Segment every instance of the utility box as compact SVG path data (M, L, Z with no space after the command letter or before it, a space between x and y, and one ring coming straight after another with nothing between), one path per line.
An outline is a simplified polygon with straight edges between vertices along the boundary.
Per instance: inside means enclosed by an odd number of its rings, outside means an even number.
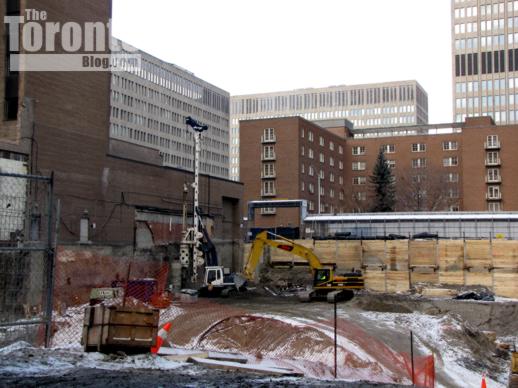
M127 307L98 305L93 307L86 307L85 313L82 337L82 344L86 352L97 352L108 353L122 351L129 354L148 353L151 347L155 345L158 331L159 317L159 310L140 307Z

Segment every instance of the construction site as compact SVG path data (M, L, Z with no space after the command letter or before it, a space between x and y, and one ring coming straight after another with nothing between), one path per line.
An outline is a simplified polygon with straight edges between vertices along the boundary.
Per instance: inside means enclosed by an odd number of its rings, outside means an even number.
M462 124L357 131L349 121L340 129L332 119L325 127L292 114L266 125L260 119L247 123L255 131L233 140L230 93L177 66L111 36L112 0L5 0L0 3L0 58L0 260L0 387L224 387L518 387L518 214L514 208L516 125L496 125L492 117L470 117ZM366 146L379 149L388 136L400 136L393 143L405 143L407 152L399 152L398 171L421 167L420 184L427 158L411 159L414 152L438 151L436 161L448 174L448 192L440 179L438 187L449 196L444 211L364 212L343 211L347 197L368 203L366 191L344 196L351 183L359 190L367 186L366 166ZM417 109L427 121L427 95L416 82L369 87L368 95L400 100L407 125ZM354 100L368 89L355 87L305 96L305 100L336 106L332 99ZM235 162L241 140L241 181L229 179ZM169 44L167 51L175 52L175 40L157 34L148 39ZM301 101L287 95L259 103L263 105ZM102 67L118 53L124 60L119 68ZM370 112L392 112L396 109L375 103ZM189 52L199 63L210 61L189 46ZM30 39L16 39L25 28L38 38ZM332 118L331 112L314 112L312 118ZM395 144L386 144L384 153L395 154ZM253 111L255 103L250 100L241 106ZM465 174L457 163L467 160ZM70 42L79 35L85 42Z
M0 373L2 386L82 386L95 379L94 386L222 386L232 386L473 387L483 384L490 387L515 387L518 332L518 241L502 239L449 239L423 235L406 239L382 238L358 239L338 233L334 238L292 240L265 230L256 234L249 243L241 243L238 262L220 256L228 251L207 227L207 219L201 215L198 192L199 176L193 174L193 202L184 204L182 240L163 250L143 248L141 233L130 250L78 244L56 246L51 273L48 250L33 241L30 247L20 239L17 245L8 242L2 246L3 278L8 292L3 296L4 322L0 329ZM14 187L21 180L33 183L27 176L2 173L3 187ZM88 228L80 230L83 239L88 240ZM188 124L200 130L204 129L193 121ZM47 198L51 191L39 190Z

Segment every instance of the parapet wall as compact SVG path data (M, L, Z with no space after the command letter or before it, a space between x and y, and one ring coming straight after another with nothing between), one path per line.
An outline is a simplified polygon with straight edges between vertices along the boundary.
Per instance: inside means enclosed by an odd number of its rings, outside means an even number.
M432 285L443 285L466 286L481 285L490 288L496 295L518 299L518 241L512 240L373 240L366 241L354 240L331 240L325 241L299 240L298 243L313 249L323 263L336 263L338 270L363 269L366 279L367 288L375 291L394 292L406 291L418 283L428 283ZM270 249L270 258L272 262L303 262L305 261L280 250ZM246 244L244 259L246 259L251 244Z

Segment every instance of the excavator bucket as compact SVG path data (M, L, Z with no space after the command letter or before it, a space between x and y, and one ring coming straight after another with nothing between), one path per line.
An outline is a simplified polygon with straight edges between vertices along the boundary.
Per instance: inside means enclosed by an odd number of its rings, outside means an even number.
M238 290L246 284L247 280L246 278L241 275L236 273L235 275L234 273L234 281L235 285Z

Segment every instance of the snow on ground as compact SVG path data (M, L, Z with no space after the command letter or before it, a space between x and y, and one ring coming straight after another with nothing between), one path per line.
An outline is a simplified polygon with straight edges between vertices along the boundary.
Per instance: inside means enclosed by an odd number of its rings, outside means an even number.
M476 387L480 385L483 371L475 371L464 364L462 360L472 356L471 351L460 341L453 341L450 334L455 331L461 332L462 327L459 321L448 315L444 316L434 316L417 313L408 314L390 313L364 312L360 314L378 324L395 330L404 331L413 330L417 348L424 354L434 353L436 362L436 371L440 370L449 382L456 386ZM487 385L494 388L506 386L507 375L503 374L498 377L498 381L486 377ZM436 380L436 387L444 386Z
M185 366L185 363L170 361L162 357L157 357L150 354L120 357L104 355L99 353L84 353L82 348L77 347L45 349L32 347L26 342L17 342L7 347L0 349L0 373L21 376L38 376L61 375L76 368L98 369L111 371L116 370L139 369L170 370Z

